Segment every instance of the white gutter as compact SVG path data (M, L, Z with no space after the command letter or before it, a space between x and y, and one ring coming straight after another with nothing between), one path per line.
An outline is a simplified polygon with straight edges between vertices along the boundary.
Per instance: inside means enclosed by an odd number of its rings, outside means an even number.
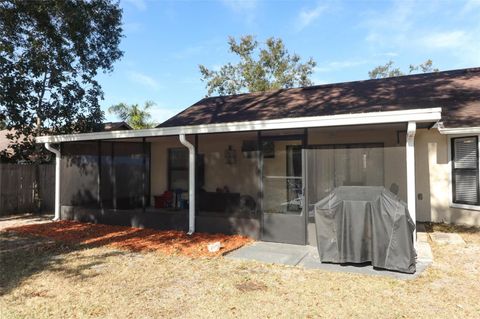
M438 131L442 134L454 135L459 134L480 134L480 127L471 127L451 128L444 128L438 127Z
M406 146L406 154L407 194L407 202L409 213L415 225L416 225L416 201L415 178L415 165L414 140L416 132L416 122L409 122L407 127ZM416 247L416 229L414 232L414 244Z
M195 232L195 148L190 142L185 139L185 134L180 134L179 137L180 142L186 147L188 148L189 152L189 227L188 234L191 235Z
M122 138L136 138L179 135L234 132L249 131L304 128L374 124L415 122L434 122L441 119L441 108L430 108L426 109L418 109L395 111L373 112L324 116L318 116L255 121L183 126L136 130L115 131L51 136L43 136L35 138L37 143L56 143L76 141L117 139Z
M61 159L61 155L60 151L54 148L48 143L49 142L45 143L45 148L49 151L55 154L55 203L54 201L55 208L55 212L54 219L52 220L56 221L60 220L60 175Z

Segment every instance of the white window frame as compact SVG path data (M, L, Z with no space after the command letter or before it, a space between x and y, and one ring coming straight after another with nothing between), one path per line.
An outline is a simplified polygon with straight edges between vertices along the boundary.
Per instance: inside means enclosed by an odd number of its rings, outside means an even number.
M477 147L480 154L480 134L475 133L473 134L462 134L448 135L448 154L449 176L449 206L452 208L480 211L480 205L465 204L455 203L453 201L453 182L452 155L452 139L456 138L465 137L470 137L477 136L478 140L478 144ZM480 170L480 160L478 169Z

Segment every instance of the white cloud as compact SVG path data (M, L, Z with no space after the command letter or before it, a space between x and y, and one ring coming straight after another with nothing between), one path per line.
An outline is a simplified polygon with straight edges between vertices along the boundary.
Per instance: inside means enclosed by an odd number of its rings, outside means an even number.
M449 9L435 1L417 1L395 0L392 5L383 10L370 11L361 13L365 17L359 26L366 28L365 42L369 45L369 49L374 56L388 55L379 52L394 52L396 57L397 53L409 55L415 52L423 55L420 59L432 58L435 64L437 59L454 58L458 67L465 67L480 64L480 43L478 35L480 31L480 21L477 17L480 10L477 10L480 0L471 0L465 3L448 3L453 7ZM448 19L448 21L431 25L429 19L437 16L441 19ZM459 27L451 27L456 23Z
M231 9L238 12L242 12L254 10L256 9L258 4L258 0L221 0L222 3Z
M467 0L461 11L462 14L466 14L472 12L472 11L480 9L480 0ZM477 12L478 14L478 11Z
M395 57L399 55L397 52L386 52L378 54L380 56Z
M160 88L160 84L152 77L147 75L140 72L130 72L129 76L131 81L135 82L135 83L143 85L148 87L154 90L158 90Z
M297 19L296 20L296 29L297 31L301 31L312 23L319 18L319 17L327 8L327 6L320 3L318 5L313 8L309 9L302 9L298 15Z
M432 51L440 51L447 52L455 56L462 65L463 66L476 66L480 65L480 43L478 35L480 31L480 26L479 28L467 31L461 30L438 32L427 33L416 42L417 47L423 47L427 50Z
M253 24L255 20L259 1L257 0L220 0L221 3L231 10L236 14L240 16L244 19L247 24Z
M367 60L361 59L363 60L354 60L334 61L320 65L316 66L314 71L317 72L328 72L337 71L343 69L350 68L362 65L369 63L369 61Z
M137 10L144 11L148 8L147 7L145 0L122 0L127 3L128 3L136 8Z
M374 45L383 46L393 43L400 45L408 40L407 35L412 28L414 19L413 16L415 13L414 1L397 0L393 2L392 7L385 11L369 13L367 19L363 20L363 25L367 27L368 31L366 38L366 41Z
M455 31L439 32L431 33L423 37L421 41L426 47L431 48L456 48L462 45L466 44L467 37L465 32L461 30L457 30Z
M178 109L155 105L150 110L151 117L152 121L158 124L162 123L176 114L181 110Z

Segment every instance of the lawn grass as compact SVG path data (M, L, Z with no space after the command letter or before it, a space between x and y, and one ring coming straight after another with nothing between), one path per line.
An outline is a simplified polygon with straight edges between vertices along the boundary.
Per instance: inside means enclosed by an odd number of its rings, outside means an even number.
M463 232L459 229L467 244L452 246L433 244L434 264L416 279L405 281L385 277L331 272L226 259L221 257L193 259L187 256L164 254L160 252L131 252L108 246L93 247L78 245L68 245L43 239L26 237L4 232L0 233L0 312L0 318L156 318L175 317L192 318L216 317L317 318L480 318L480 231Z

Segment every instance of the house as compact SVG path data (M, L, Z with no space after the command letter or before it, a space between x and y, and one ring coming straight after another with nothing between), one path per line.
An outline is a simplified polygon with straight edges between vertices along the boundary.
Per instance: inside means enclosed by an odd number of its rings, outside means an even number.
M13 155L14 150L10 147L10 140L8 137L9 134L11 134L11 131L6 129L2 130L0 130L0 153L5 153L5 156L9 157Z
M123 121L119 121L121 122L104 122L101 130L104 131L109 131L128 130L132 130L132 127L127 123Z
M9 137L9 135L15 135L16 130L3 129L5 130L0 130L0 154L4 153L5 158L10 158L14 156L15 152L12 146L12 141ZM132 130L132 127L122 120L121 122L108 122L102 123L100 131L109 131L128 130ZM23 134L22 136L21 138L23 138Z
M480 107L480 67L442 72L278 90L266 92L205 98L153 129L118 131L38 137L36 141L57 154L57 199L56 217L125 225L245 234L265 240L297 244L314 244L313 206L337 186L383 186L407 204L412 220L480 225L479 163Z

